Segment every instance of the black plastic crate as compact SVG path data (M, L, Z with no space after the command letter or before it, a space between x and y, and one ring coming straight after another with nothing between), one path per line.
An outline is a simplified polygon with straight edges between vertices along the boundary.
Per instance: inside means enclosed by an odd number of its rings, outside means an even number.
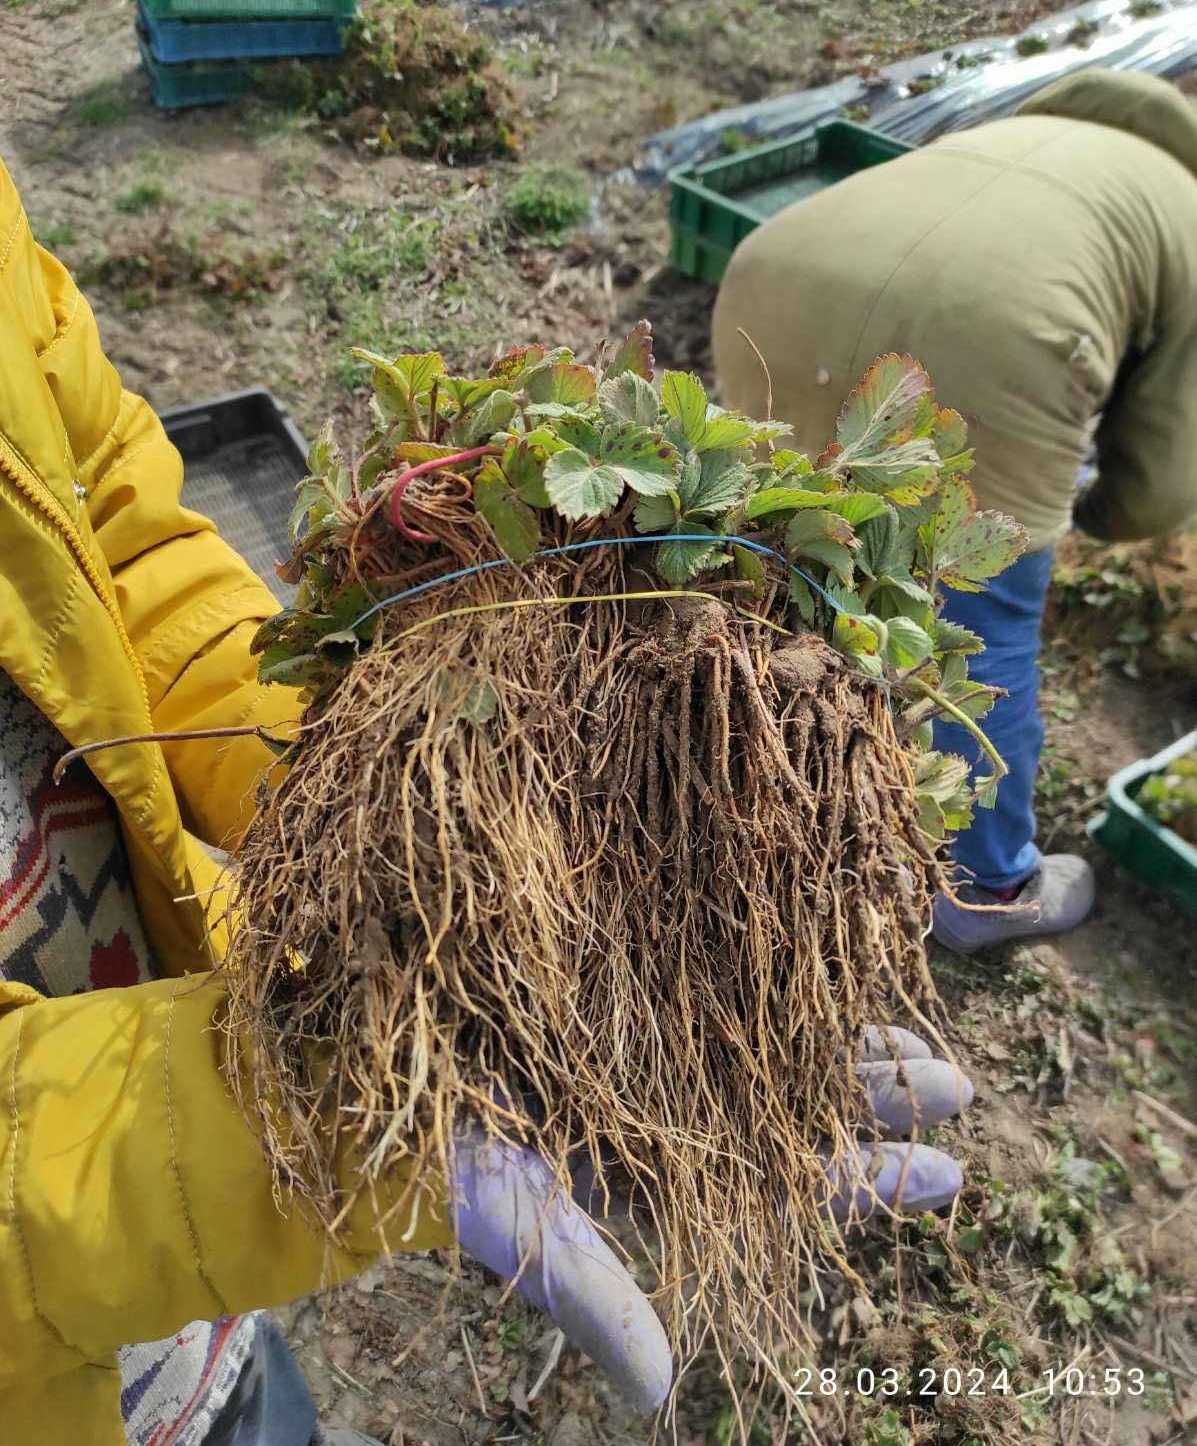
M296 589L278 579L274 565L288 556L292 546L287 524L296 498L296 484L307 475L307 445L284 408L267 389L252 389L160 413L168 437L180 451L184 462L183 504L213 519L224 537L248 562L284 605L291 601Z

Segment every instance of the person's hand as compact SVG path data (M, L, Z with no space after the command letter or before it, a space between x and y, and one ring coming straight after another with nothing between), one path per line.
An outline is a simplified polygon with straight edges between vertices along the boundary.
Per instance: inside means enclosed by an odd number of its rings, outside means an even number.
M535 1152L489 1136L473 1126L457 1138L453 1186L455 1231L461 1250L508 1281L523 1269L516 1288L524 1298L550 1316L571 1343L601 1367L631 1404L644 1411L656 1410L668 1396L674 1375L669 1342L656 1313L577 1200L589 1196L577 1179L573 1198L559 1187L551 1169ZM929 1046L910 1032L892 1027L888 1044L878 1029L867 1030L857 1071L866 1085L879 1127L889 1135L907 1135L914 1124L927 1129L968 1106L973 1086L955 1066L932 1058ZM857 1146L854 1156L827 1165L830 1206L838 1219L864 1218L880 1205L912 1212L948 1205L961 1188L961 1170L953 1158L927 1145L884 1141Z
M872 1027L866 1031L856 1072L866 1086L878 1124L885 1133L897 1137L909 1135L915 1125L925 1131L967 1108L973 1097L972 1083L950 1062L933 1058L928 1044L909 1031L893 1025L884 1032ZM862 1220L882 1207L912 1212L938 1209L950 1203L963 1187L960 1167L951 1156L926 1144L891 1141L857 1145L855 1155L828 1169L832 1211L841 1222L851 1216Z

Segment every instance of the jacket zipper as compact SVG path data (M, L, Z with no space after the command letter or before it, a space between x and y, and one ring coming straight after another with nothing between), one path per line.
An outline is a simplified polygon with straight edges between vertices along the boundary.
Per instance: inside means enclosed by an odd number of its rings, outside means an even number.
M80 567L114 624L123 649L138 681L146 714L150 716L148 689L143 672L116 605L108 595L101 576L86 548L76 526L55 498L46 495L37 481L25 475L26 465L15 452L7 438L0 434L0 471L11 481L15 488L61 532Z

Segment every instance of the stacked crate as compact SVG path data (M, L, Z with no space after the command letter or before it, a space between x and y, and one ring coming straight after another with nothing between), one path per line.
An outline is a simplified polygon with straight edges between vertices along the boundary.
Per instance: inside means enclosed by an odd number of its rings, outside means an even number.
M346 27L356 11L356 0L138 0L137 32L143 65L149 78L155 104L170 109L235 100L251 91L256 69L267 61L284 58L337 56L342 52Z

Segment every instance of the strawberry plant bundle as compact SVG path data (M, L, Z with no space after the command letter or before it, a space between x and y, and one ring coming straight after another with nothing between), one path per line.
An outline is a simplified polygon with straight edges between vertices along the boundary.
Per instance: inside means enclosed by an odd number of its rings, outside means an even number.
M816 458L786 448L787 427L718 408L691 374L655 372L644 322L592 367L538 345L508 352L482 377L449 376L439 355L359 356L373 367L375 430L352 452L322 432L294 510L295 551L282 571L300 586L295 604L263 625L256 641L263 680L303 687L307 706L284 780L268 793L239 853L238 924L230 958L231 1026L254 1039L254 1077L241 1088L280 1175L335 1229L353 1198L406 1161L407 1195L384 1228L399 1237L421 1192L435 1197L451 1167L454 1127L469 1119L537 1149L562 1171L582 1151L604 1180L616 1175L652 1223L661 1313L683 1358L709 1339L777 1379L803 1335L797 1300L821 1262L846 1262L827 1198L825 1155L845 1158L870 1115L851 1063L865 1024L924 1017L934 1001L924 948L934 892L949 885L943 843L993 796L1003 765L990 746L982 777L931 747L930 721L945 715L974 729L995 695L967 675L981 640L939 616L944 588L976 590L1017 556L1025 539L1009 518L976 510L963 421L935 403L929 378L910 357L881 357L846 400L834 437ZM348 1138L363 1166L351 1187L337 1163Z

